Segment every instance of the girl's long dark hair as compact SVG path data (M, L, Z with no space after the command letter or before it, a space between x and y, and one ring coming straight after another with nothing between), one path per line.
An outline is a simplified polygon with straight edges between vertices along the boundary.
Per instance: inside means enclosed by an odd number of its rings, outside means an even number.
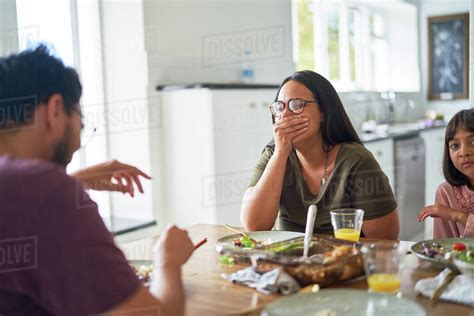
M330 148L337 144L351 142L362 143L351 122L335 89L329 81L319 74L308 70L296 72L284 79L277 91L275 101L277 101L279 93L284 84L292 80L296 81L302 84L311 91L315 99L318 103L325 119L322 122L322 132L323 142L326 148ZM274 143L272 141L269 145Z
M455 167L451 159L449 151L449 142L453 139L457 129L465 129L470 132L474 132L474 109L465 109L467 110L462 110L455 114L449 122L446 128L445 137L444 151L443 156L443 173L448 183L454 186L462 186L468 184L468 178Z

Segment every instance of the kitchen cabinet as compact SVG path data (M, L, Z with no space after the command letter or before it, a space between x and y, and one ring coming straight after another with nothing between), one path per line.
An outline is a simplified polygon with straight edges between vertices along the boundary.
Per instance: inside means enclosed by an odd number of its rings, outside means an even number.
M445 128L438 128L420 132L420 136L424 139L426 154L426 163L425 168L426 172L425 201L426 205L434 203L436 190L439 185L446 180L445 179L442 170L442 161L444 145L444 140Z
M401 230L400 239L431 239L433 236L433 218L428 218L425 222L423 227L417 232L418 229L415 224L416 216L423 206L434 204L436 190L440 183L445 181L442 171L442 159L444 144L444 139L445 127L439 127L411 132L411 137L419 137L423 140L424 154L424 158L422 164L417 157L417 167L404 166L415 157L421 156L421 142L418 146L418 150L415 150L416 154L409 154L399 146L398 154L395 151L396 143L399 143L408 136L402 134L392 137L364 143L365 147L374 154L374 156L389 179L390 183L395 194L399 205L399 211ZM408 202L408 200L415 200L416 197L416 203ZM419 168L424 169L419 173ZM421 203L418 198L422 199ZM394 157L398 157L397 161Z
M394 143L393 138L384 139L365 143L364 145L374 156L383 171L387 176L391 186L394 193L395 189L394 156Z
M179 89L160 92L162 107L162 143L164 182L164 207L169 216L168 221L180 223L183 227L198 223L223 223L240 226L240 209L242 198L250 179L253 169L261 154L264 147L272 138L272 123L268 105L275 96L277 87L260 89L215 89L199 88Z
M417 216L421 208L423 208L425 200L424 196L425 192L425 149L424 140L418 135L408 135L407 137L395 138L394 142L395 148L395 195L398 207L397 206L400 223L400 232L399 236L400 240L419 241L424 239L424 235L425 227L417 221Z
M426 159L425 168L425 206L434 204L437 187L445 180L442 170L442 164L444 145L445 126L434 129L426 130L421 132L420 135L423 139L425 144ZM425 222L425 238L429 239L433 237L433 218L428 218Z

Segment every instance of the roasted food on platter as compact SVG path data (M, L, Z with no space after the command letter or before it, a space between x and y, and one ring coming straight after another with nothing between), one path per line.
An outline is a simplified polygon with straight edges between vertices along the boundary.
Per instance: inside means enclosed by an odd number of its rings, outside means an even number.
M267 272L280 266L303 286L311 284L318 284L321 286L326 286L333 283L355 278L364 274L362 256L360 250L360 244L335 239L331 237L320 238L320 237L312 239L308 257L303 258L304 240L303 236L293 239L264 246L250 249L237 247L220 249L221 254L232 257L238 263L251 261L259 272Z
M310 249L308 258L302 258L304 243L302 238L295 240L272 245L266 248L275 251L275 256L261 257L253 261L260 272L266 272L280 266L303 286L311 284L318 284L321 286L326 286L333 283L348 280L363 275L364 271L363 262L358 244L331 239L319 238L313 238Z

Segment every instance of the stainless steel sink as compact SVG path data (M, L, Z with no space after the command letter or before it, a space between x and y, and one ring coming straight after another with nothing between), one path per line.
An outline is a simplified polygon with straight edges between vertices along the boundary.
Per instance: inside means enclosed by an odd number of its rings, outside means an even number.
M377 124L372 123L362 127L363 131L377 135L397 135L420 130L424 128L423 122L412 122L408 123L384 124Z

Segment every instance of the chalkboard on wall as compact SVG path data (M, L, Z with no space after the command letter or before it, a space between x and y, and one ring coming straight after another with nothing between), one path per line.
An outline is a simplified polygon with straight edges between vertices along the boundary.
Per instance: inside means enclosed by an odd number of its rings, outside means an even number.
M428 17L429 53L429 76L428 99L433 100L468 99L469 64L468 60L469 52L469 13L464 13L455 15Z

